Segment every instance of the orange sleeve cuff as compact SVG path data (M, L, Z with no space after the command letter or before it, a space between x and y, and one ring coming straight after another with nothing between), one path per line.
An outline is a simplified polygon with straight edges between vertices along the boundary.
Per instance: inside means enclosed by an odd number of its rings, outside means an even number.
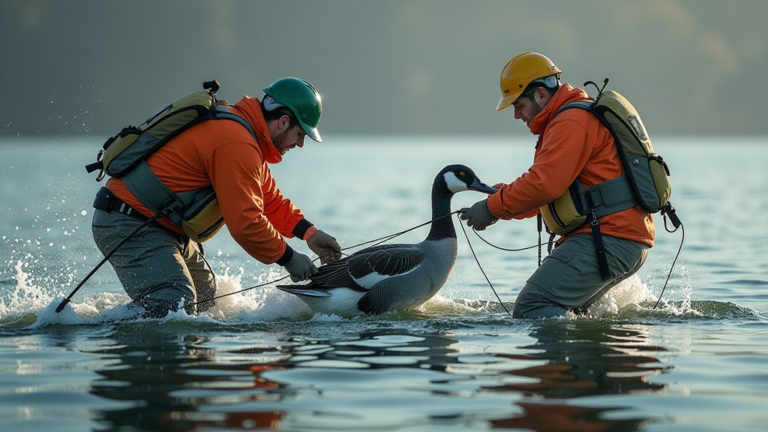
M503 204L501 201L499 191L497 193L489 197L487 201L487 207L490 212L494 217L503 219L503 216L505 213L503 209Z
M307 240L314 234L318 231L320 230L314 226L310 226L306 231L302 239L302 240L306 241Z

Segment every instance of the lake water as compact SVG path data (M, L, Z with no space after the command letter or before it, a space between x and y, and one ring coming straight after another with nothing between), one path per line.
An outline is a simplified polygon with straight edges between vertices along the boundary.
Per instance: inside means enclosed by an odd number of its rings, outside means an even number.
M278 430L303 431L472 431L493 429L548 431L764 431L768 425L768 240L768 137L656 137L655 148L671 164L674 206L685 225L684 246L658 307L654 308L684 235L667 233L657 216L657 243L643 269L590 310L592 316L530 321L509 318L482 273L458 224L459 254L453 273L439 295L418 310L349 319L314 314L299 300L267 284L283 275L278 267L258 264L241 251L225 231L205 244L207 256L217 274L221 293L235 293L220 299L213 311L193 318L181 313L159 320L127 320L126 298L109 264L97 272L59 315L54 309L102 258L91 239L92 198L100 185L82 167L93 160L101 142L89 138L43 139L4 138L0 143L2 215L0 222L0 431L107 431ZM513 180L528 168L533 155L533 137L339 136L292 151L273 170L282 191L302 208L308 218L347 247L414 227L430 219L429 193L434 175L445 165L463 162L488 184ZM490 247L469 231L469 241L502 302L510 309L521 286L537 265L536 249L510 253ZM500 222L483 233L485 240L504 248L523 248L537 244L535 220ZM483 196L472 191L455 195L452 209L468 206ZM417 242L427 235L427 226L400 236L397 242ZM302 242L289 241L297 250L308 251Z

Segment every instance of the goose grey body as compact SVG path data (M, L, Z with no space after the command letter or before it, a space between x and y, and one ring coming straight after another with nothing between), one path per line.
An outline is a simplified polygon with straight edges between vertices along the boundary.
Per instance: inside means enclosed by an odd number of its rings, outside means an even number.
M474 190L490 194L496 191L482 183L468 167L461 165L452 165L443 169L435 178L432 189L432 225L427 238L420 243L408 244L379 245L361 250L343 259L322 266L307 285L283 285L276 288L296 295L317 312L347 316L357 315L362 312L377 314L392 310L412 309L419 306L434 296L446 282L455 263L457 254L457 241L450 210L450 202L454 193L466 190Z

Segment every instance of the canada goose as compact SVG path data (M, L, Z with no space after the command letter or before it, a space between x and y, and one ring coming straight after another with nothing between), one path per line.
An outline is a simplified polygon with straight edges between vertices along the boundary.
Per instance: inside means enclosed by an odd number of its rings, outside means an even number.
M296 295L317 312L347 316L353 316L362 313L377 314L392 310L410 309L419 306L435 295L445 283L455 263L457 252L457 241L450 210L451 197L457 192L471 190L492 194L497 191L482 183L471 169L463 165L450 165L441 170L434 180L431 194L432 214L432 224L428 235L424 241L414 244L384 244L363 249L340 260L321 266L307 285L286 285L276 286L281 290Z

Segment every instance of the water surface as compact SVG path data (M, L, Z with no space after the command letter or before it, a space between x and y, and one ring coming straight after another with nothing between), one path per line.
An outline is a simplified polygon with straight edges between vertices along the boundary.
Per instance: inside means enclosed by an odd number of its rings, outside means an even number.
M507 252L492 248L469 231L469 240L496 294L486 280L458 224L459 254L453 273L439 295L418 310L347 319L314 313L299 300L273 288L270 282L283 276L279 268L254 262L223 232L204 246L225 295L205 316L189 317L182 312L160 320L136 320L109 265L99 270L59 315L53 309L102 258L90 236L91 201L100 185L82 167L91 161L101 143L90 139L3 140L0 191L5 206L0 224L0 430L113 430L463 431L497 429L551 431L762 431L768 423L768 245L768 228L758 220L767 211L768 141L764 138L659 137L653 142L672 169L673 203L685 225L685 244L658 306L654 309L682 239L682 232L667 234L657 216L657 243L641 271L592 308L590 316L535 321L513 320L505 312L536 265L538 251ZM273 170L282 191L302 208L308 218L347 247L413 227L430 219L429 192L434 175L445 165L464 162L488 184L512 181L528 167L533 155L533 139L525 137L399 137L341 136L291 152ZM483 233L484 239L503 248L518 249L537 244L534 220L498 223ZM483 196L468 191L455 196L452 209L469 205ZM400 236L398 242L420 242L429 228L423 227ZM305 244L291 239L291 246L306 252Z

